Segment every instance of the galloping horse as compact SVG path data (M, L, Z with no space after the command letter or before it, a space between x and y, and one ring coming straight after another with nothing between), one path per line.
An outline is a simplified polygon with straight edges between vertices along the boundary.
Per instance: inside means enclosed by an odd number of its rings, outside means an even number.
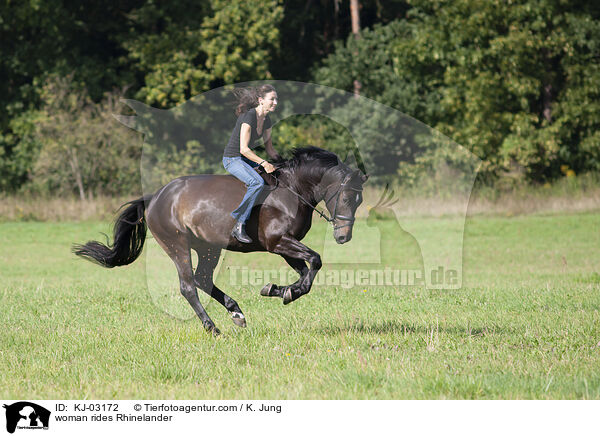
M174 262L178 272L181 291L208 331L218 334L218 330L199 301L196 287L203 290L227 309L236 325L246 327L246 320L236 301L231 298L214 285L213 274L222 249L242 252L265 251L278 254L301 276L295 283L285 286L266 284L261 291L261 295L282 298L285 305L310 291L315 276L321 267L320 255L300 242L310 229L313 211L318 203L323 200L331 216L336 243L343 244L351 239L356 210L362 201L362 186L369 176L344 164L334 153L315 147L294 149L293 158L278 165L277 187L269 192L263 202L255 206L245 229L254 242L248 244L239 242L230 235L235 220L229 214L240 202L245 192L244 184L231 175L208 175L188 176L175 179L151 195L126 203L127 207L115 221L113 244L107 246L96 241L74 246L74 253L109 268L130 264L137 259L142 250L146 235L146 224L160 245ZM198 253L198 264L195 272L192 265L191 248Z

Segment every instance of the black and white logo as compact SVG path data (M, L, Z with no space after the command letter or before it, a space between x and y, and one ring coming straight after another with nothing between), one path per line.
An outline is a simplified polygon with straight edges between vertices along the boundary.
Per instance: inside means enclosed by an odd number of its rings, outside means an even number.
M48 410L34 403L22 401L24 402L17 402L10 405L2 405L6 410L6 428L9 433L14 433L16 429L48 429L50 416L51 412Z

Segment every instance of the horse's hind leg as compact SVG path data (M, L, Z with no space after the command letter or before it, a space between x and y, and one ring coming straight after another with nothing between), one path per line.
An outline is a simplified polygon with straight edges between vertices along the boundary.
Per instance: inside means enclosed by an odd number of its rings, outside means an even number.
M219 331L204 309L199 300L196 288L194 276L192 268L190 247L185 238L181 236L177 239L169 238L168 243L164 242L168 239L161 240L155 233L154 237L176 265L180 281L180 290L202 322L206 330L215 334L219 334Z
M237 302L227 295L214 285L213 277L213 273L219 259L221 248L209 246L210 247L194 247L198 255L198 264L194 276L196 286L203 290L207 294L216 300L228 310L234 323L241 327L246 327L246 320Z

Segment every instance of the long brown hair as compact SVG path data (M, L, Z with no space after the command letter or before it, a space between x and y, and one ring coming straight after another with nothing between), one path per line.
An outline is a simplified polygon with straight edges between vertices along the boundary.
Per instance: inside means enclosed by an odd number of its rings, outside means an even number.
M232 91L237 101L236 114L238 116L252 108L258 106L258 97L263 98L267 94L276 90L271 84L266 84L258 87L236 88Z

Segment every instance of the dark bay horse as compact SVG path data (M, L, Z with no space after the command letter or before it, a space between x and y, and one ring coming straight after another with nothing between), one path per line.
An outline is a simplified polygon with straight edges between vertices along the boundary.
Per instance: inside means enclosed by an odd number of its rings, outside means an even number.
M177 178L154 193L125 204L126 208L116 220L112 244L107 246L96 241L74 246L74 253L108 268L130 264L137 259L142 250L146 235L146 226L174 263L178 271L181 292L190 304L208 331L218 334L218 330L199 301L196 287L203 290L227 309L236 325L246 327L246 320L236 301L231 298L213 284L213 273L223 249L243 252L266 251L280 255L301 276L295 283L285 286L266 284L261 291L261 295L282 298L285 305L310 291L315 276L321 267L320 255L300 242L310 229L314 207L323 199L330 214L336 242L343 244L351 239L355 213L362 200L362 186L368 176L342 163L336 154L315 147L294 149L292 159L279 164L277 172L278 185L274 190L263 192L263 199L252 210L246 229L253 242L248 244L239 242L230 235L234 220L229 213L240 203L246 189L242 182L230 175L202 175ZM198 265L194 271L192 264L191 249L198 253Z

